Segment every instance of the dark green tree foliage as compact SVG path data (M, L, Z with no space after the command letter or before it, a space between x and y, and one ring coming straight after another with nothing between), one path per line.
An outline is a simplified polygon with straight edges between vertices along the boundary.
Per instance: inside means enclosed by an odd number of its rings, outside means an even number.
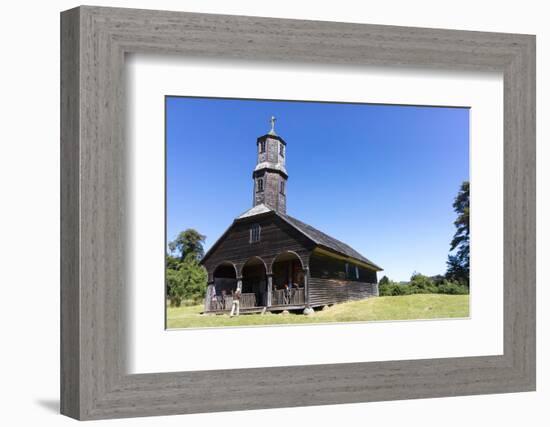
M204 251L203 244L207 236L201 234L194 229L187 229L179 233L175 240L171 241L168 246L171 253L174 254L179 255L180 261L183 261L188 255L192 255L196 260L200 260L204 255Z
M379 283L379 287L386 286L390 284L390 282L389 278L385 275L380 279Z
M467 287L457 282L447 279L440 275L432 277L426 276L415 272L411 277L410 281L405 283L398 283L391 280L386 276L382 277L379 282L379 296L394 296L416 294L426 294L430 293L449 294L459 295L460 294L468 294L469 292Z
M444 283L446 279L445 276L438 274L439 275L431 276L430 278L436 286L440 286Z
M174 306L180 306L184 301L188 301L192 303L199 303L204 298L207 285L207 271L198 263L204 254L203 242L207 237L192 229L188 229L178 234L174 241L170 242L168 246L172 254L166 256L166 277L167 295L170 300L170 304Z
M470 209L469 182L465 180L462 184L453 204L454 209L457 214L457 218L454 223L456 228L455 234L451 242L450 249L451 253L448 257L446 278L458 282L463 285L469 286L470 250L470 222L469 217Z
M467 286L462 284L458 282L450 281L445 280L442 284L438 286L438 293L445 294L457 295L468 294L469 290Z
M431 278L427 276L415 272L411 277L409 284L408 283L410 294L438 293L438 289Z
M166 268L169 269L175 270L179 269L179 264L180 266L181 261L179 257L174 257L170 255L166 255Z

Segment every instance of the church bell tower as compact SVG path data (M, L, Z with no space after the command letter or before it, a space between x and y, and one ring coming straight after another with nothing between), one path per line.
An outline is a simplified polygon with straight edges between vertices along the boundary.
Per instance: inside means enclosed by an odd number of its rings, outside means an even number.
M254 185L253 206L264 204L275 211L286 214L286 185L288 177L285 166L286 152L286 142L279 136L275 133L275 123L276 119L272 116L270 120L271 126L271 130L266 134L257 139L257 164L253 172Z

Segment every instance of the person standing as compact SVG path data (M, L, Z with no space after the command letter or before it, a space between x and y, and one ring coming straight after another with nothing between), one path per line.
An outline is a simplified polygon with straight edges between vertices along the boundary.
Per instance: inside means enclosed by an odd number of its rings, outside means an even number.
M290 305L290 300L291 292L289 287L288 284L285 284L284 287L284 291L283 296L284 300L284 304L288 305L289 303Z
M222 311L226 309L226 290L224 289L222 289L221 294L221 299L219 302L219 307Z
M236 314L238 316L239 316L240 310L240 302L241 292L240 288L236 288L238 289L233 293L232 304L232 306L230 316L231 317Z
M211 288L210 304L211 302L211 310L218 310L219 308L219 304L215 288L213 285Z

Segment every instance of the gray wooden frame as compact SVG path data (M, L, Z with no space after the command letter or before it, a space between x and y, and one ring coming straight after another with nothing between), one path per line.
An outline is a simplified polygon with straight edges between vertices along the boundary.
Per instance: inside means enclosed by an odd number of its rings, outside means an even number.
M535 36L527 35L477 32L172 12L92 7L85 6L61 13L61 412L78 420L299 406L535 390ZM328 64L410 66L457 70L492 70L504 73L504 355L495 356L246 369L219 372L205 371L127 375L125 368L125 305L126 251L125 202L124 57L127 52L165 53L197 57L236 58Z

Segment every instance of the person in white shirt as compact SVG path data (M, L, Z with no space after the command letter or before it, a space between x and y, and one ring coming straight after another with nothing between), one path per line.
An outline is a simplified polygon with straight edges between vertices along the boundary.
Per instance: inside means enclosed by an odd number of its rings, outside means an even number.
M230 317L233 317L235 315L239 316L240 310L240 303L241 291L238 287L237 289L233 294L232 302L232 306L231 310Z

